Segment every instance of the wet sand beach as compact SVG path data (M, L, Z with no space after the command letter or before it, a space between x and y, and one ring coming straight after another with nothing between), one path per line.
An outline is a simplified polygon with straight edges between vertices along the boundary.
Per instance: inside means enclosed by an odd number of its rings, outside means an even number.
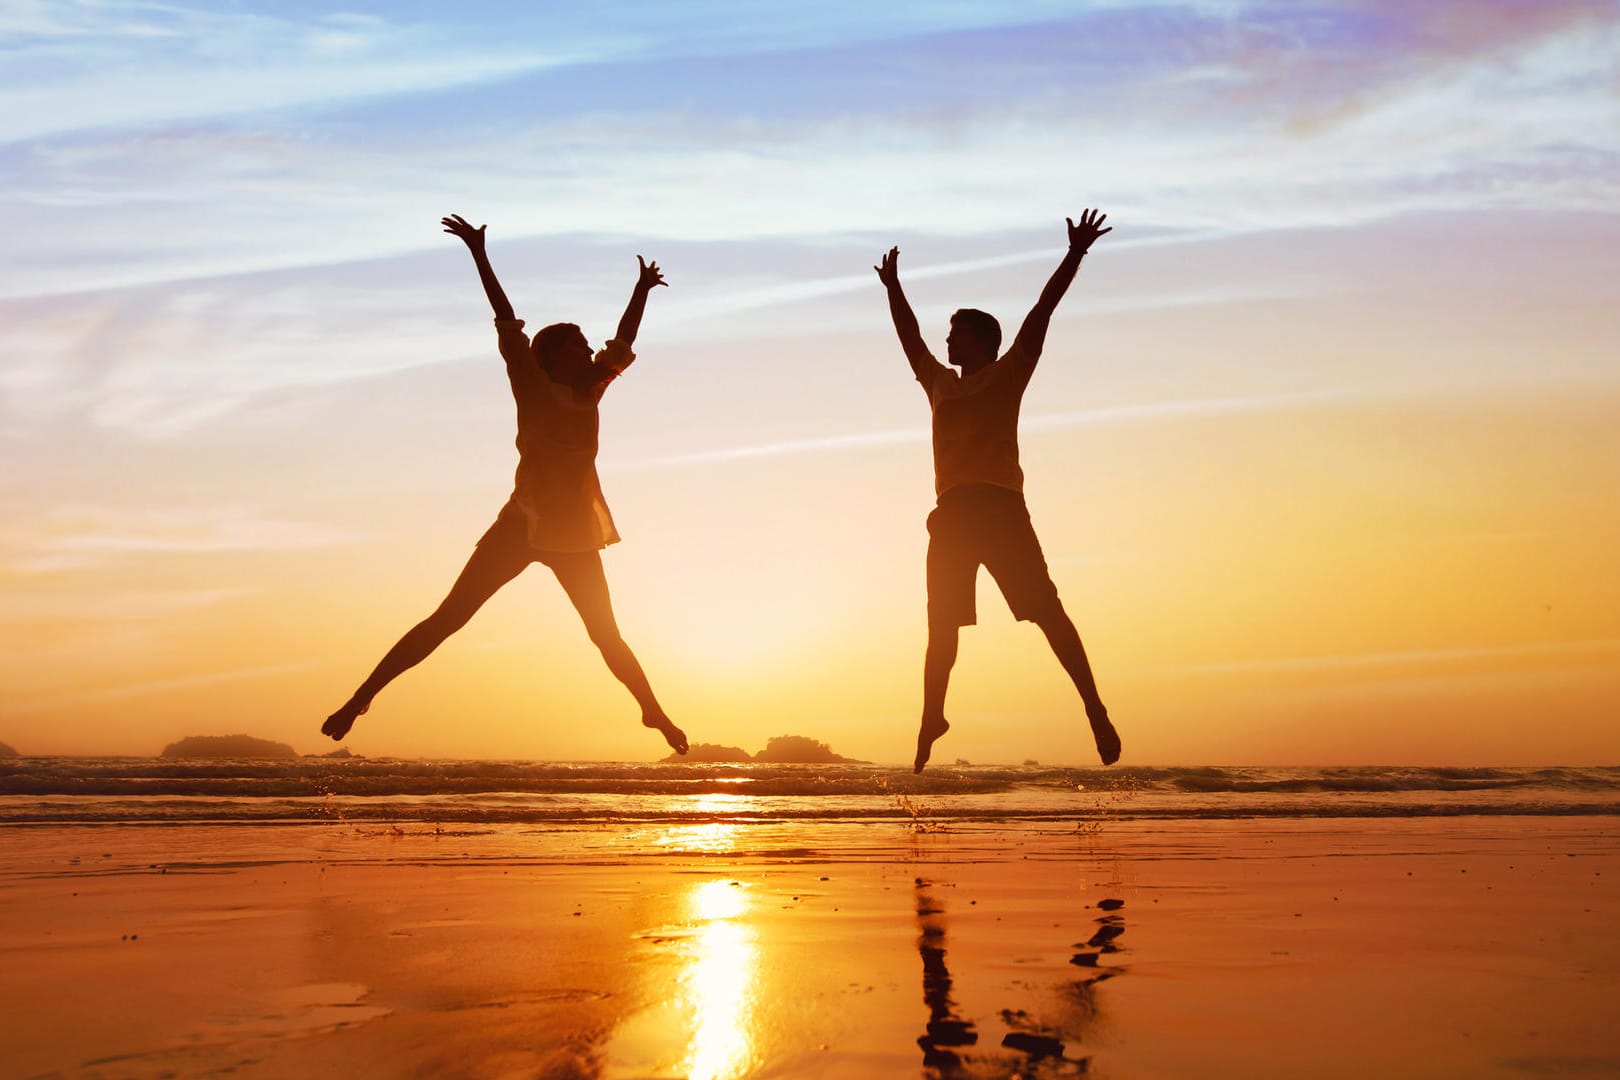
M1054 822L959 824L921 834L897 822L609 827L139 826L9 827L0 881L0 995L6 1076L708 1077L773 1076L1601 1076L1620 1072L1620 843L1608 818L1468 818L1110 822L1092 830Z

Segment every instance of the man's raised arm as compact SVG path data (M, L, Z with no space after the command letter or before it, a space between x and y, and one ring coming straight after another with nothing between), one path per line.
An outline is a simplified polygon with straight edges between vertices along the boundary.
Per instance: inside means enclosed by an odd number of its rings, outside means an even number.
M459 215L454 214L441 219L445 232L456 236L464 241L473 257L483 286L496 318L500 320L515 320L513 309L490 265L485 250L485 226L474 227Z
M1053 274L1021 327L1015 340L1015 345L1031 363L1038 358L1042 350L1052 314L1076 276L1081 260L1095 240L1112 229L1101 227L1106 215L1097 210L1086 209L1079 223L1067 218L1069 246L1067 253Z
M918 321L904 294L898 275L898 247L893 247L882 258L880 265L873 267L886 289L892 321L905 354L916 376L926 387L930 376L939 365L928 349L922 337Z

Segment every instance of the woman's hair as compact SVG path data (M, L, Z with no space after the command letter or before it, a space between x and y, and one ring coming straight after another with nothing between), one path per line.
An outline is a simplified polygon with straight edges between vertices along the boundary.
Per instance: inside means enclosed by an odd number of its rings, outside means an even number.
M583 336L581 329L574 323L555 323L542 328L533 336L531 346L542 369L549 375L552 370L551 362L557 348L566 341L578 336Z

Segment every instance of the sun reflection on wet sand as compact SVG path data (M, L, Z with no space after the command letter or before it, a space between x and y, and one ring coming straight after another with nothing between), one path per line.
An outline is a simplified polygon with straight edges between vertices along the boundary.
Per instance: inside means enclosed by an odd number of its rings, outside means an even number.
M753 1049L749 1025L752 1014L757 955L753 928L740 921L748 909L749 900L745 888L727 880L711 880L694 887L691 897L693 915L701 923L693 944L693 960L682 976L683 988L694 1017L688 1073L691 1080L725 1080L742 1074L752 1064Z
M696 824L673 826L663 829L653 842L659 847L676 851L692 851L708 853L729 853L736 850L737 824L723 821L711 821ZM684 814L699 815L733 813L750 805L752 800L747 796L708 793L683 800L679 810Z
M665 829L654 842L658 846L669 850L721 854L735 851L735 834L738 826L725 823L707 823L699 825L681 826Z
M652 943L655 953L675 966L657 981L660 988L673 986L673 992L659 992L657 1003L628 1017L617 1027L604 1055L612 1063L603 1076L697 1080L735 1080L759 1067L763 1051L757 1032L761 1004L760 947L749 884L727 877L701 880L671 897L675 904L670 922L644 929L638 936ZM694 848L689 829L674 829L672 841L686 851Z

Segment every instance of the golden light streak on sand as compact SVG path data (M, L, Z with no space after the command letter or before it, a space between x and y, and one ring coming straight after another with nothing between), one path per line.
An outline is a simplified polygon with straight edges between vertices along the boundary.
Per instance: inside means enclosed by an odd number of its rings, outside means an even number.
M694 1017L688 1072L690 1080L724 1080L744 1074L755 1058L750 1026L757 973L758 952L752 927L742 921L749 908L746 889L728 880L717 879L698 884L690 893L694 917L702 923L694 942L694 955L681 980Z

